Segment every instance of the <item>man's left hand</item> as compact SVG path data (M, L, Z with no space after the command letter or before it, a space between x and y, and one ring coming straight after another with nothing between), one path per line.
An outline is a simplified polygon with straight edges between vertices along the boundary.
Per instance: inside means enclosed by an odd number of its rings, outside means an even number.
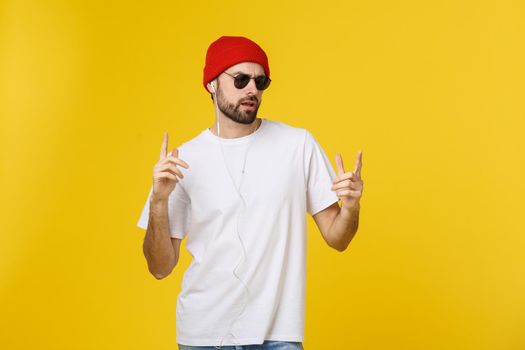
M363 189L363 182L361 178L362 156L362 151L360 150L358 154L353 172L344 172L342 156L340 154L336 154L337 175L333 182L331 190L335 190L338 196L342 201L342 208L345 209L350 210L358 208Z

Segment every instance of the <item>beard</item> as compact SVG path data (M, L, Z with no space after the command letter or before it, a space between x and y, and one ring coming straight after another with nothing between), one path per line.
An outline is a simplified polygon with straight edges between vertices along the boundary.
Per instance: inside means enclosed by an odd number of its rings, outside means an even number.
M217 93L217 102L219 110L227 117L235 122L243 124L249 124L253 123L256 118L259 106L258 99L254 96L246 98L240 101L236 105L231 103L230 103L224 99L220 89ZM241 109L241 103L250 101L256 104L254 110L245 110Z

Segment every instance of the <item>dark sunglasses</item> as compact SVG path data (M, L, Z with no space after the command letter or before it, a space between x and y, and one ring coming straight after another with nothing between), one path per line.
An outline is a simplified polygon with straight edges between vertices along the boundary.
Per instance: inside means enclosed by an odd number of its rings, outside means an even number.
M271 80L268 76L262 75L256 77L252 77L247 74L241 73L234 76L226 72L222 72L234 78L234 85L237 89L241 89L248 85L249 81L254 78L256 88L261 91L269 87Z

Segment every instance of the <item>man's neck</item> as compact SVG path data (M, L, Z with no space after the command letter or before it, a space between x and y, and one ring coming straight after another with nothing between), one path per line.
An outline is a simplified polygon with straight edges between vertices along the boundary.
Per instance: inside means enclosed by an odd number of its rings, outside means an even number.
M261 118L257 118L250 124L245 124L237 123L227 118L222 118L220 122L220 137L228 139L234 138L238 138L246 136L256 131L262 122ZM217 136L217 125L216 123L211 127L209 129L212 133Z

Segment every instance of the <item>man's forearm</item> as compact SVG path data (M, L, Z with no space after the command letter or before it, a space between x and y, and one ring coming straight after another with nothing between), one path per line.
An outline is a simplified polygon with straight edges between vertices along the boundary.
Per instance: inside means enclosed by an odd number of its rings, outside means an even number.
M169 233L168 214L168 200L156 200L152 197L150 201L150 208L148 226L145 237L143 247L143 251L147 261L149 270L158 280L170 274L178 260L178 254L173 247Z
M359 203L356 207L349 209L342 207L337 215L334 220L330 228L329 235L333 244L334 248L340 251L344 251L347 247L353 238L358 229L359 219L359 213L360 207Z

